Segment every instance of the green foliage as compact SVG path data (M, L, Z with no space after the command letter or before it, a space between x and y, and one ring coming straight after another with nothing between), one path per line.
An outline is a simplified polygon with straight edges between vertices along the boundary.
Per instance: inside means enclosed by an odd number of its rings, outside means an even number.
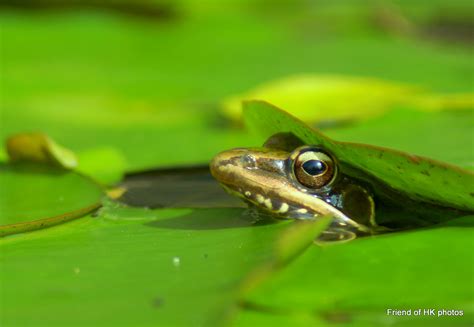
M166 326L203 325L216 324L229 315L237 300L240 285L247 274L257 266L279 260L281 250L273 248L278 239L287 259L299 252L288 251L296 244L285 244L285 230L291 222L263 224L256 222L241 209L194 209L153 210L139 209L132 210L110 204L99 212L99 218L88 216L83 219L49 229L5 239L1 244L2 286L2 296L10 300L2 304L2 321L4 325L46 324L51 325L88 325L102 323L113 325L120 324L149 325L154 321ZM307 247L325 224L319 223L304 229L290 229L292 237L299 233L308 237L297 237L297 243L306 243ZM48 307L55 310L43 310L45 298ZM35 271L25 269L25 263ZM30 314L23 314L26 307Z
M413 326L429 325L464 326L474 319L474 312L472 308L472 288L468 285L474 272L474 267L469 261L471 249L468 245L472 242L472 227L474 215L438 228L392 234L369 238L360 239L344 244L331 245L324 247L312 247L282 272L262 285L257 291L247 297L247 301L270 312L295 317L302 316L307 325L318 323L329 325L339 320L343 325ZM420 309L430 309L463 310L463 316L454 318L433 316L405 317L398 319L388 319L386 313L387 309ZM251 321L259 321L252 317Z
M253 129L268 137L279 132L291 132L307 144L320 145L332 152L341 162L357 168L383 181L393 188L401 192L407 193L413 198L421 201L426 200L436 204L440 204L470 211L474 211L474 199L471 188L474 183L474 174L470 171L422 157L409 154L394 150L361 144L334 141L285 112L263 101L249 101L244 103L244 116L249 126Z
M101 188L89 178L73 172L49 166L29 163L19 163L15 164L0 164L0 236L47 227L83 216L99 206L103 193Z
M367 119L381 114L390 108L395 104L411 102L420 91L412 86L387 82L382 80L332 75L297 75L262 85L245 94L229 98L223 105L223 112L230 118L238 121L241 117L241 104L243 100L250 99L264 100L277 106L307 122L317 122L322 121Z
M306 2L280 1L270 8L268 1L231 0L223 1L180 0L176 6L178 17L165 21L144 20L91 10L32 13L2 10L2 89L0 138L3 142L12 134L34 131L43 132L74 151L78 159L78 171L111 186L127 172L150 168L208 162L216 152L236 146L259 146L263 141L221 119L218 105L229 96L251 90L258 85L297 74L335 74L339 76L365 76L428 89L441 94L471 92L474 63L469 49L461 43L453 45L448 38L426 37L424 33L398 34L373 24L374 7L353 0L344 3L322 2L313 8ZM0 241L0 326L41 325L98 325L181 326L194 325L283 326L334 325L334 321L356 326L380 325L385 323L418 325L419 320L385 316L385 307L434 305L466 311L463 319L428 320L428 324L462 324L472 320L472 288L468 287L472 270L471 218L435 229L380 236L322 248L307 244L323 225L312 225L295 232L285 232L290 222L267 224L255 220L240 209L149 209L125 207L109 200L97 213L50 228L3 237ZM399 110L352 125L340 125L324 132L333 139L381 145L471 168L473 163L472 112L419 112L414 108ZM79 173L29 169L3 164L0 170L0 218L3 225L53 217L76 217L73 213L95 204L102 195L101 188ZM398 1L401 11L422 30L447 3L418 0L407 6ZM462 13L466 5L463 0L448 4ZM7 160L6 149L0 149L0 160ZM455 200L456 190L449 196L443 189L442 195Z
M474 124L474 110L462 112L444 112L428 113L406 108L399 108L381 117L355 125L325 130L324 132L333 139L340 141L363 143L392 148L446 162L469 169L474 169L473 155L474 143L472 136L472 131Z

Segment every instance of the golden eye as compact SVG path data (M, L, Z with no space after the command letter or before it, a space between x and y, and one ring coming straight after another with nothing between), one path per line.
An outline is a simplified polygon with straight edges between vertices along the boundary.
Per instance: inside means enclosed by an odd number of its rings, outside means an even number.
M334 180L335 173L336 169L334 160L327 154L318 150L304 149L298 154L294 162L294 173L298 181L303 185L309 188L319 189L327 185Z

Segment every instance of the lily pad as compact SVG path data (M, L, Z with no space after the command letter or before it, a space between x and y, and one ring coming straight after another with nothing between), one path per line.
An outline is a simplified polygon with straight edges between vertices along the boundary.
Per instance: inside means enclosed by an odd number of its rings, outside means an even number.
M103 193L101 188L92 180L75 172L44 165L28 163L19 163L15 164L0 164L0 217L0 236L28 231L52 226L84 215L99 207Z
M412 199L455 208L467 211L474 211L474 194L471 189L474 184L474 176L472 172L453 165L391 149L362 144L335 141L331 139L280 109L264 101L249 101L244 103L244 114L247 124L252 128L267 137L279 132L291 132L308 144L320 145L333 153L342 163L359 169L384 182L396 190L409 194Z
M261 85L243 95L228 98L223 105L223 112L229 117L235 120L241 120L241 101L245 99L263 99L282 107L307 122L315 122L331 120L343 120L362 119L376 115L381 114L395 104L410 102L415 94L420 92L419 88L405 84L386 81L380 79L338 75L314 75L309 74L291 76Z
M84 325L119 324L175 326L198 326L221 325L235 307L240 286L246 275L256 267L268 262L286 262L311 244L312 240L322 228L324 220L313 224L300 225L295 229L292 221L264 222L252 218L242 209L185 209L151 210L114 206L109 203L94 218L89 216L57 227L4 239L0 243L0 277L2 281L2 296L8 299L2 306L2 322L6 325L28 325L39 321L49 325ZM31 271L25 268L25 261L34 268L36 278L32 278ZM286 242L296 236L296 242ZM290 235L285 237L289 228Z
M474 105L474 93L439 94L424 92L420 88L413 85L388 81L382 79L344 75L305 74L289 76L260 85L243 94L229 97L222 103L222 112L229 118L235 121L241 121L241 101L247 99L262 99L283 108L292 114L299 117L306 122L321 123L337 121L342 122L365 120L382 114L401 105L411 105L423 111L460 110L472 109Z
M322 247L314 246L310 248L279 274L266 281L247 296L241 320L245 325L262 324L274 321L278 317L283 317L282 321L300 321L325 326L331 326L338 321L343 326L417 326L424 325L463 326L470 323L474 316L472 294L472 277L474 273L471 250L474 216L470 216L434 229L427 229L360 239L344 244L336 244ZM412 310L411 316L387 315L387 309ZM438 309L447 311L456 310L458 314L438 316ZM422 314L425 309L435 309L435 315ZM419 309L423 312L416 317L414 311Z

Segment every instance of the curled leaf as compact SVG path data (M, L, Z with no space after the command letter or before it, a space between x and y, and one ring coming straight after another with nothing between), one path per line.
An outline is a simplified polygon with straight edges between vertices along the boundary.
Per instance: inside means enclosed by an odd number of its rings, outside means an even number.
M249 101L244 103L244 116L247 124L253 129L261 133L266 137L282 132L291 132L307 144L320 145L332 152L342 163L354 167L383 182L401 193L408 194L411 199L468 211L474 211L474 193L471 188L474 183L474 176L472 172L453 165L391 149L361 144L335 141L329 138L282 110L264 101Z
M21 133L9 137L6 141L6 149L9 157L12 162L26 161L49 164L67 169L72 169L76 167L78 163L75 154L71 151L57 144L54 140L44 133Z

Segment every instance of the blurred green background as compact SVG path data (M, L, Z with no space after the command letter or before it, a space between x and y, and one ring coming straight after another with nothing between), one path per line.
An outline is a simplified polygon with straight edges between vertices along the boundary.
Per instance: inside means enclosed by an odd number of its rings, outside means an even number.
M208 161L216 151L233 146L247 145L252 142L247 133L228 128L216 115L220 102L228 96L244 92L260 84L290 75L302 73L336 74L375 77L403 83L410 83L441 93L472 91L472 1L400 1L394 2L336 1L132 1L2 1L2 138L19 131L43 131L78 153L87 154L101 152L121 158L127 170L138 170L157 166Z
M312 76L369 77L422 89L436 99L464 94L461 104L446 101L435 110L418 107L419 102L407 101L380 108L380 114L357 121L332 121L329 109L327 122L315 122L334 139L387 146L473 169L474 151L472 100L474 63L472 55L474 4L471 0L358 1L300 0L169 0L83 0L1 0L0 5L1 43L1 79L0 136L3 141L13 133L41 131L78 154L80 170L110 186L119 181L124 173L161 167L207 163L216 152L236 146L260 146L262 139L249 133L223 109L227 99L289 76L308 74ZM363 240L321 251L316 246L265 287L250 295L239 292L241 282L272 253L274 240L284 225L253 226L251 221L241 221L241 209L146 209L125 207L107 202L94 219L90 216L57 227L8 237L1 241L0 324L7 326L82 326L105 325L168 326L236 325L247 326L313 326L318 325L383 326L422 325L422 320L386 317L386 307L464 309L464 318L428 320L429 325L462 326L472 324L473 302L472 228L452 227ZM72 211L80 199L90 203L96 188L74 189L76 177L32 183L28 193L23 189L32 179L13 170L9 183L18 183L16 205L10 208L2 201L2 211L19 210L21 201L42 193L54 196L40 217L51 216L59 206ZM191 227L161 221L194 221ZM359 94L370 99L372 90L369 86ZM222 219L230 221L224 229L215 226ZM0 160L7 160L6 150L0 149Z

